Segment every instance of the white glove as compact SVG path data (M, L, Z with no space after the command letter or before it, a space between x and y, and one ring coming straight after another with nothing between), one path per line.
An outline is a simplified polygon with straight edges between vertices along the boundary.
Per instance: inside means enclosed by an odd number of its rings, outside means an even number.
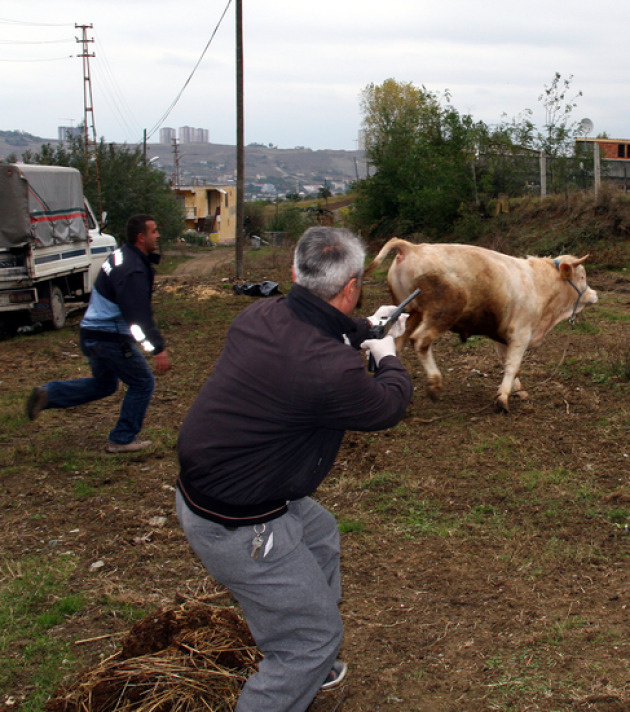
M392 336L395 339L401 336L405 333L406 326L406 322L410 315L407 313L402 313L398 318L394 324L389 330L388 335Z
M386 319L397 307L394 305L389 305L385 306L380 306L377 310L372 316L368 317L368 319L373 326L378 325L381 321Z
M397 308L395 305L380 306L375 313L367 319L374 326L386 321L388 316ZM395 323L390 329L388 333L390 335L394 338L398 338L404 334L406 326L406 321L410 315L406 313L402 313Z
M373 356L376 367L378 367L382 358L391 355L396 356L396 348L393 336L392 338L391 333L380 339L369 339L361 343L361 348L366 350Z

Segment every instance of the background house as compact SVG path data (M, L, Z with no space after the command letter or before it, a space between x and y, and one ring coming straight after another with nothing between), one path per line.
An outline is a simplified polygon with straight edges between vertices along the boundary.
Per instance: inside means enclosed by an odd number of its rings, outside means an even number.
M217 244L233 244L236 239L236 187L232 185L179 185L173 189L185 213L186 228L208 234L211 241Z
M578 138L576 141L578 147L591 148L594 143L599 145L602 164L602 171L606 180L626 192L630 189L630 139L586 138Z

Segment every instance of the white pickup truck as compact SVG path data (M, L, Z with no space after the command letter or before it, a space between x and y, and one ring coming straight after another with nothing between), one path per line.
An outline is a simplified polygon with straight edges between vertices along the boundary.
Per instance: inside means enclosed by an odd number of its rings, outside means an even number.
M102 262L117 246L115 237L101 232L93 212L83 193L81 176L78 170L69 167L0 163L0 320L6 323L10 321L44 322L59 330L65 325L69 305L87 301Z

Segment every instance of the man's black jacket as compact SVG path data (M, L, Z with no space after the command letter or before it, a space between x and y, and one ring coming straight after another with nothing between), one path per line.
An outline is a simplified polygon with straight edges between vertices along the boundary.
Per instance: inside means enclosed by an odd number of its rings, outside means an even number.
M164 350L165 344L164 339L154 322L151 304L151 297L154 278L152 263L159 261L159 255L147 256L134 245L126 244L111 254L101 267L93 288L89 306L81 323L81 328L85 335L96 339L123 340L134 340L140 343L144 349L155 355Z
M260 300L247 308L232 322L222 354L183 422L177 446L181 469L179 486L192 509L202 516L224 523L254 514L274 510L284 502L312 494L332 467L346 429L368 431L390 428L401 420L413 392L410 377L396 356L383 357L374 377L365 370L365 358L356 348L366 338L370 323L365 319L351 319L296 284L287 297Z

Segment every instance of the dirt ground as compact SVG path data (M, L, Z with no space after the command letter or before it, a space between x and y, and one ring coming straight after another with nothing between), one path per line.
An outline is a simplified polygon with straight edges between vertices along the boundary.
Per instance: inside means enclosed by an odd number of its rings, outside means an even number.
M501 376L490 342L475 338L464 345L449 334L441 338L435 353L446 384L442 400L433 403L424 394L424 376L410 348L402 356L414 379L415 395L402 424L382 433L348 433L332 471L316 497L338 517L342 531L343 617L346 631L341 656L350 664L347 682L339 692L318 695L312 712L472 712L505 711L628 712L630 708L630 535L630 391L626 369L630 368L630 275L591 271L590 283L600 294L600 303L583 313L575 330L560 325L525 360L521 378L531 400L513 400L509 416L493 413L492 401ZM73 643L73 653L86 668L112 653L131 624L122 612L126 606L168 606L189 597L216 593L222 606L231 602L204 574L181 533L174 510L176 430L219 353L230 320L252 300L224 288L232 267L223 263L202 276L181 272L159 279L154 306L172 353L173 369L158 380L145 431L155 441L154 449L131 456L106 456L103 443L119 409L121 394L73 411L46 411L32 424L23 417L23 401L32 386L55 377L75 377L79 371L78 317L63 332L13 338L0 344L0 386L18 425L0 437L5 474L0 479L2 558L7 561L71 550L80 562L68 583L70 590L87 595L90 605L50 633ZM365 288L365 314L388 300L384 280L375 277ZM287 291L286 265L248 274L251 281L274 279ZM4 693L17 701L30 690L27 675ZM89 483L90 491L79 498L80 486Z
M227 268L226 272L229 274L229 266L233 260L233 252L225 249L216 249L212 251L200 254L178 265L174 273L178 278L182 279L207 276L211 274L216 274L219 270ZM173 251L173 255L182 255L181 251Z

